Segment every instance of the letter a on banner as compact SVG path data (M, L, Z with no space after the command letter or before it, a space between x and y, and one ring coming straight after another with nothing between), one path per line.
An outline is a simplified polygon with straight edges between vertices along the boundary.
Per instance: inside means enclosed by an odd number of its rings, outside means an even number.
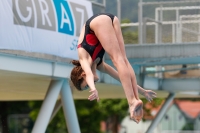
M63 29L65 23L69 25L69 29L71 32L72 28L71 25L68 14L67 13L65 9L61 3L61 13L62 11L61 23L60 28Z
M54 0L54 4L57 12L58 26L58 32L60 32L71 35L74 35L74 24L72 16L72 12L70 10L68 3L68 1L64 0Z

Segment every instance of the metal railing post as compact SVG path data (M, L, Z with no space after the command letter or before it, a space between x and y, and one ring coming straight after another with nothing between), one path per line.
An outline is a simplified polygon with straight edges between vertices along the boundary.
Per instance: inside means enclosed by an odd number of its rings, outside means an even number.
M143 7L142 2L142 0L140 0L138 4L138 20L139 24L138 31L139 32L138 35L139 40L139 44L143 44L143 37L142 39L143 35L143 31L142 33L143 28L142 30L143 21L142 23L143 17L143 12L142 5Z

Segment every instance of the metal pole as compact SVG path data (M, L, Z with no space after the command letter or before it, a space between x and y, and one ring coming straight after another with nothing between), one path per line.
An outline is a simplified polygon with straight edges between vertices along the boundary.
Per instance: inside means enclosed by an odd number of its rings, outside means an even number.
M106 4L106 0L103 0L103 5L101 11L103 14L105 12Z
M200 23L198 23L198 33L200 33L200 27ZM198 43L200 40L200 34L198 36ZM199 19L200 19L200 18L199 17Z
M175 43L175 34L176 36L175 31L175 24L172 24L172 43Z
M145 45L146 41L146 28L147 18L143 18L143 42Z
M162 5L160 5L161 10L160 11L160 15L159 13L160 17L159 15L159 21L162 23L158 23L160 24L157 26L159 27L158 31L159 29L158 34L158 43L161 44L162 42L162 26L163 18L163 14ZM163 78L163 73L156 73L157 77L159 78ZM157 71L158 70L162 70L162 66L156 66Z
M92 4L95 4L96 6L103 7L104 8L105 6L104 3L102 4L94 1L91 1ZM103 2L105 2L103 1Z
M121 0L117 0L117 13L119 21L121 22Z
M49 122L52 112L56 102L62 86L63 82L63 80L54 80L52 81L51 81L48 91L44 100L38 116L36 120L35 124L33 128L32 133L45 133L45 131Z
M158 41L158 35L159 37L158 33L159 34L158 30L159 26L158 28L158 23L156 23L155 28L155 42L157 45ZM158 21L159 21L158 18L158 14L159 12L157 8L156 7L155 14L155 20Z
M176 43L180 42L179 35L179 11L180 10L176 9Z
M155 43L157 44L161 42L161 39L160 41L161 37L160 35L161 33L160 34L161 30L160 27L161 29L161 24L159 23L157 23L155 29L156 27L155 31L156 29L156 34L155 39L156 37ZM158 21L162 22L161 19L161 13L162 15L161 10L159 13L159 11L156 7L156 12L155 17L156 21ZM155 77L162 78L162 73L155 73ZM162 66L155 66L155 68L157 71L162 70ZM159 18L159 14L160 16L160 21Z
M162 107L158 113L155 118L151 123L151 124L148 129L146 133L153 133L153 131L155 128L159 123L163 117L167 110L169 106L173 100L175 96L175 94L174 93L170 93Z
M182 20L183 19L179 20L179 40L181 44L182 40L182 35L183 31L182 28L183 30L182 25Z
M68 131L70 133L81 133L80 130L79 124L78 121L75 107L72 94L71 89L68 82L66 81L68 80L65 80L63 86L61 90L61 98L63 106L64 114L65 114L65 118L67 123Z
M160 20L161 24L159 24L159 28L160 26L159 31L159 43L162 43L162 28L163 16L163 12L162 7L164 6L160 5L161 10L160 11Z
M143 10L142 5L143 7L142 2L142 0L140 0L138 4L138 19L139 23L138 32L139 32L138 36L139 40L139 44L143 44L142 40L143 42L143 40L142 36L143 38L142 28L143 14Z

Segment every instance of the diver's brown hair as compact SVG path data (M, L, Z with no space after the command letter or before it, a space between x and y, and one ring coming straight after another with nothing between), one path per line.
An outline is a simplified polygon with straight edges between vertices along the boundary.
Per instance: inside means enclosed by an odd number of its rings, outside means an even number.
M83 77L81 77L81 75L83 71L83 70L79 61L77 60L72 60L71 63L76 66L72 69L71 73L70 78L74 86L80 91L81 91L81 84L83 81Z

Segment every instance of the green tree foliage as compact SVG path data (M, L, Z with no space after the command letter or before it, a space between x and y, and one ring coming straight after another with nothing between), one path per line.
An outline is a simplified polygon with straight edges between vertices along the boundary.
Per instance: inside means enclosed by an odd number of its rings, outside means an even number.
M143 105L144 113L144 117L145 115L148 116L152 116L151 111L152 108L156 108L160 106L164 100L164 98L157 98L153 99L153 100L150 104L151 104L151 108L146 108L145 105L148 104L149 104L148 101L144 98L141 99L143 102L144 107ZM145 121L146 120L143 116L143 121Z
M101 110L102 120L106 121L107 127L107 131L109 131L113 133L117 133L118 131L118 126L123 118L127 115L128 111L128 104L126 99L104 99L99 102L99 107Z
M183 126L182 130L191 130L189 131L194 130L194 122L188 122Z
M101 110L102 111L99 107L98 103L96 101L82 100L75 100L75 105L77 112L79 123L81 129L81 133L100 133L100 123L102 116Z
M131 27L128 26L120 28L122 29L122 35L124 40L124 44L138 44L138 32L135 32L138 30L133 30L134 27ZM123 24L124 23L128 23L132 22L128 19L123 19L121 23Z
M49 124L47 128L46 133L69 133L67 132L68 130L67 131L66 121L64 115L63 109L61 108L57 113L56 115Z
M26 128L26 131L27 129L30 133L31 128L27 126L25 128L24 124L19 125L21 124L19 122L14 124L13 125L12 121L9 121L9 115L14 114L28 114L30 110L30 108L28 108L28 105L26 101L22 101L12 102L11 102L4 101L0 102L0 116L1 130L0 132L5 133L11 133L15 131L16 131L15 128L18 127L17 131L18 130L21 130Z
M104 116L104 118L108 118L106 117L110 116L110 114L116 114L120 116L125 116L127 114L128 108L128 104L126 99L102 99L104 100L100 100L99 105L100 110L101 108L101 112Z
M99 102L93 101L92 102L87 100L75 100L75 105L77 113L79 123L81 130L82 133L101 133L100 128L100 123L101 121L105 121L107 125L107 131L114 133L117 133L118 127L118 126L121 122L121 121L126 115L130 115L128 113L128 104L126 99L101 99ZM31 101L27 102L1 102L0 104L1 110L1 118L3 118L1 122L2 126L3 127L9 126L8 125L8 121L6 121L8 118L9 114L29 114L32 120L35 121L38 115L40 109L42 105L42 101ZM49 124L47 128L46 133L67 133L66 121L64 116L63 109L61 108L53 119ZM8 128L2 129L5 133L14 132L15 130L16 123L10 123L9 130ZM153 106L157 106L161 103L160 99L158 99L151 103L155 105ZM31 132L32 128L33 127L28 127L28 132ZM143 99L144 104L148 102L147 101ZM18 127L23 128L20 124ZM2 116L6 116L5 118L3 117Z
M138 42L138 33L133 32L129 31L123 33L124 43L127 44L137 44Z

